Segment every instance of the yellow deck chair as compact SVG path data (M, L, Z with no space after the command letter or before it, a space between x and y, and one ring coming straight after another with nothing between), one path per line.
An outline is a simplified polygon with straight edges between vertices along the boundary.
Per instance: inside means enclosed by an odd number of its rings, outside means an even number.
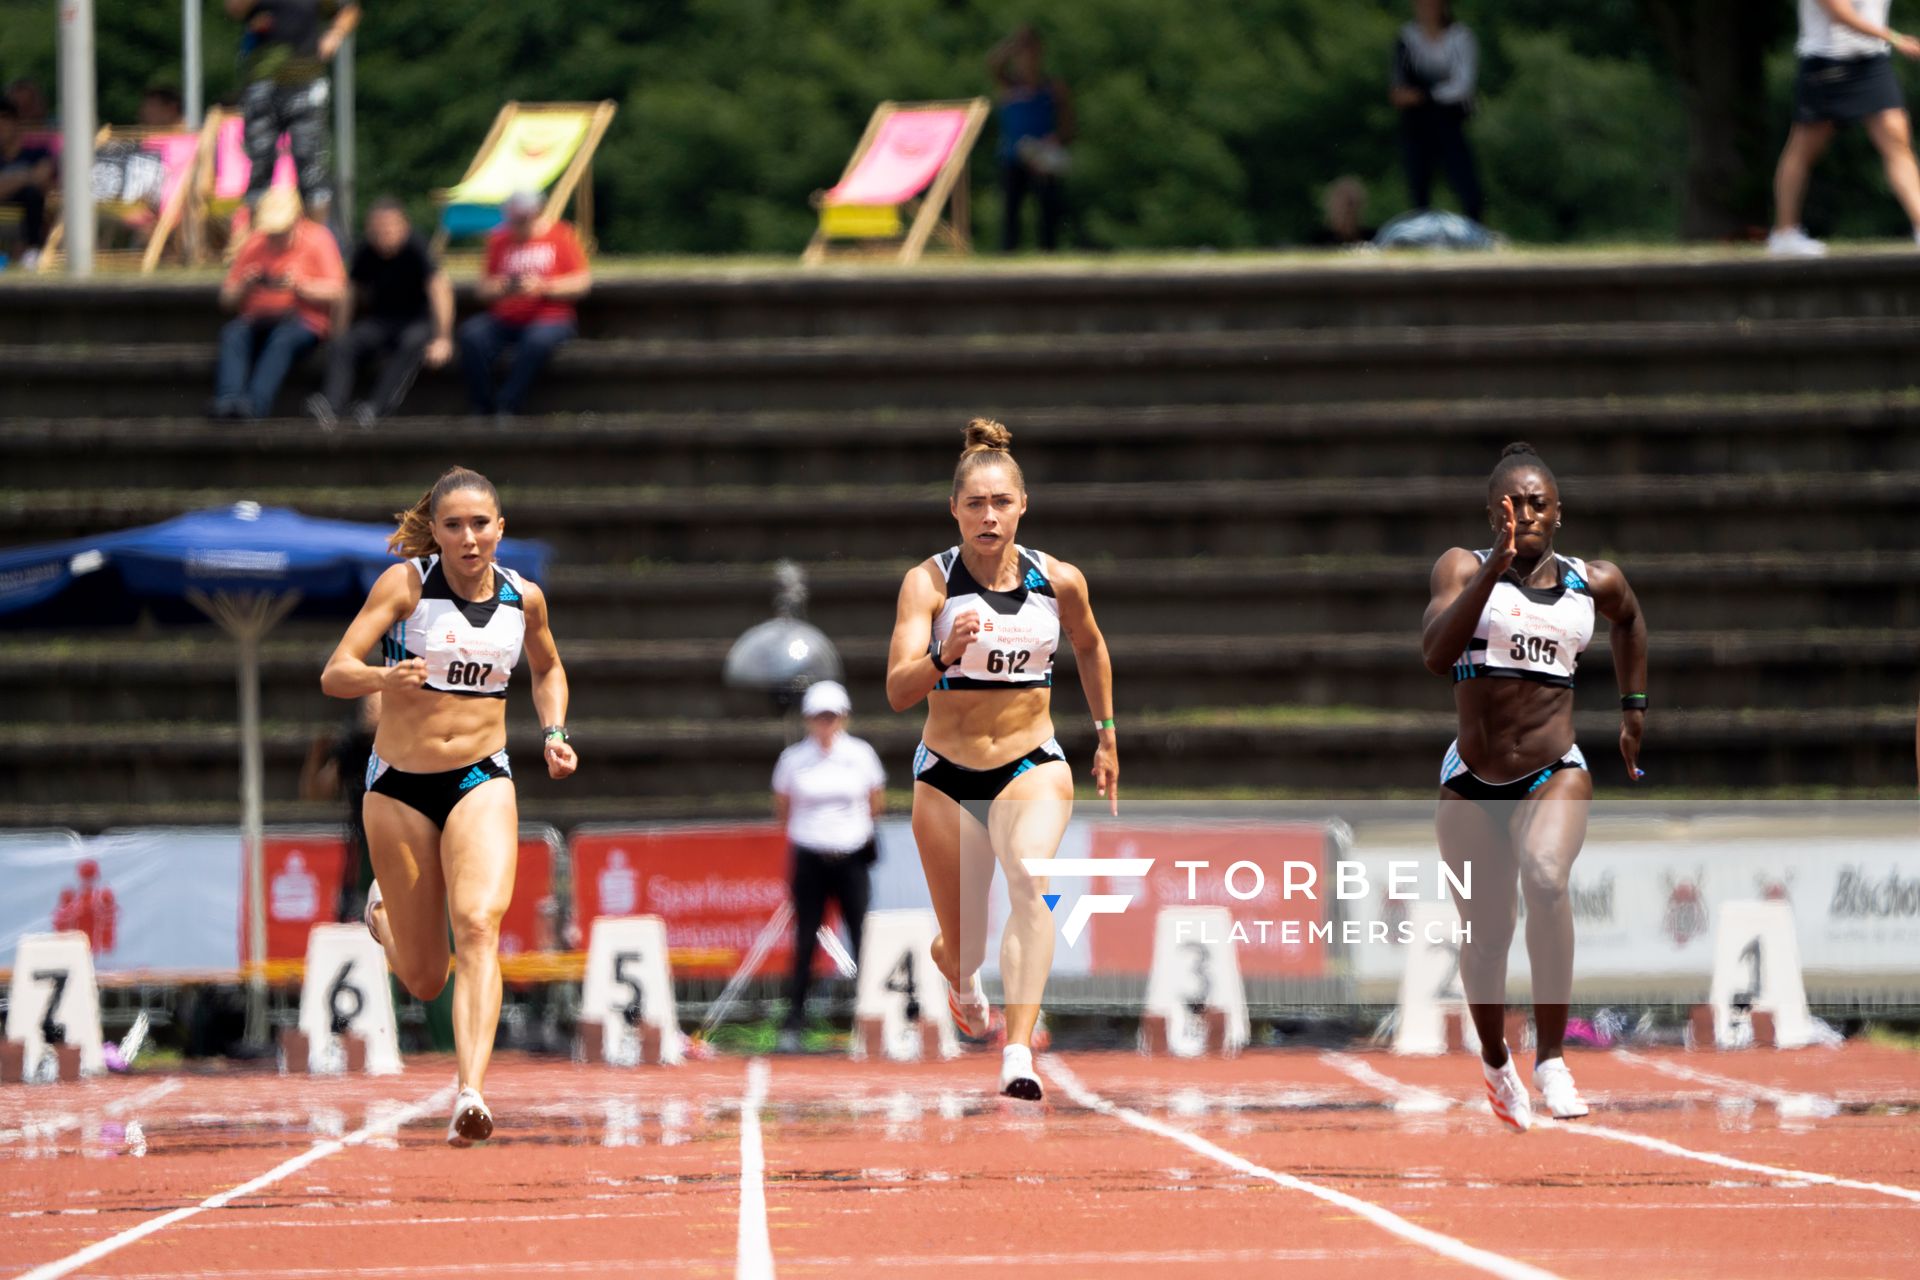
M878 104L836 187L816 194L820 223L802 257L805 264L822 262L834 242L854 242L859 250L889 252L897 246L897 262L914 263L934 236L959 253L970 252L970 195L967 160L990 110L986 98L966 100Z
M434 243L437 252L451 239L487 233L502 221L501 205L517 190L546 191L548 199L537 223L542 229L562 217L570 200L575 203L575 222L584 246L592 247L592 158L618 107L611 99L595 103L507 104L502 108L462 180L453 187L433 192L443 209Z
M94 183L97 195L95 216L134 228L151 221L146 245L129 249L104 249L96 251L96 262L105 267L137 267L143 274L155 271L176 235L180 265L191 265L198 256L197 220L191 216L198 197L197 180L207 133L180 128L162 129L110 125L99 128L95 141ZM50 229L40 269L47 272L64 259L65 224L63 218ZM114 188L102 193L103 183Z

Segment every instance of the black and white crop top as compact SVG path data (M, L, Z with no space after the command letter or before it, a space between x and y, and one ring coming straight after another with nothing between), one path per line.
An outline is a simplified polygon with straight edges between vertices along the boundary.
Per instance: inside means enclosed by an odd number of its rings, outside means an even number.
M1579 655L1588 645L1594 632L1596 608L1587 579L1587 565L1580 559L1555 555L1561 578L1553 588L1525 587L1510 570L1495 585L1466 649L1453 666L1454 682L1483 677L1524 679L1571 689ZM1483 564L1490 552L1482 550L1474 552Z
M466 696L505 698L509 677L520 656L525 633L524 582L514 571L496 563L493 570L495 589L492 599L476 602L455 596L436 555L407 561L421 579L420 597L413 611L386 634L381 645L387 667L412 658L424 658L427 668L426 689Z
M981 627L974 641L934 688L938 690L993 689L1009 687L1051 687L1053 658L1060 638L1059 608L1054 589L1043 568L1042 554L1015 546L1022 583L1012 591L993 591L980 586L966 567L957 546L937 555L935 563L945 578L946 600L933 622L930 653L938 656L957 616L970 610L979 612Z

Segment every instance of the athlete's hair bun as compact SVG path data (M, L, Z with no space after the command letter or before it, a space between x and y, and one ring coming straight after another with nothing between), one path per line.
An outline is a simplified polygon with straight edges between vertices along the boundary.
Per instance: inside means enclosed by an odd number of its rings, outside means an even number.
M1012 438L1010 430L1000 422L984 418L974 418L965 427L965 442L963 453L972 453L985 450L1005 452L1010 449Z
M1539 452L1527 441L1515 441L1506 445L1501 452L1501 459L1513 456L1524 455L1539 458Z

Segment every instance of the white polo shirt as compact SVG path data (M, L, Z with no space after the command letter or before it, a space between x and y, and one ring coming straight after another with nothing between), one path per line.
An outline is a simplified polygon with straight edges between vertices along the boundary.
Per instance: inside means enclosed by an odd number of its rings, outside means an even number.
M874 835L870 793L885 785L885 773L879 757L868 743L843 732L837 734L830 748L823 750L811 736L787 748L778 759L772 778L772 791L789 799L788 838L795 845L828 852L847 853L863 847Z
M1795 46L1798 57L1817 57L1833 59L1858 59L1887 54L1891 48L1886 41L1867 36L1834 20L1817 0L1799 0L1799 36ZM1871 24L1883 27L1887 25L1891 0L1853 0L1853 8L1857 15Z

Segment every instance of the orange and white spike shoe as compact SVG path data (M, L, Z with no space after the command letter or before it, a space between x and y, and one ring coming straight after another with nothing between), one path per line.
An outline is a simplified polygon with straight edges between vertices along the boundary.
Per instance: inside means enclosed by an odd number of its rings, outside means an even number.
M985 1041L991 1032L991 1009L977 972L970 976L966 995L963 999L960 991L950 986L948 990L949 1010L957 1032L963 1038L974 1041Z
M1510 1051L1508 1059L1502 1067L1495 1069L1482 1062L1484 1076L1490 1107L1495 1117L1514 1132L1525 1133L1530 1129L1532 1122L1532 1107L1529 1094L1518 1072Z

